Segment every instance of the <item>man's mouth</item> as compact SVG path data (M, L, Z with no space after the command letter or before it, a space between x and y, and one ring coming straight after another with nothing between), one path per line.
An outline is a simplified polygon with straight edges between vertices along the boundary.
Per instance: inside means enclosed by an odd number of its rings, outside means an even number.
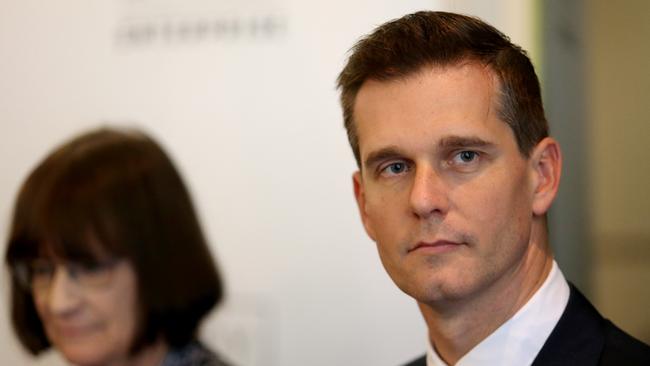
M431 242L427 242L423 241L419 242L414 246L408 250L408 253L417 252L424 252L432 254L441 253L456 249L464 245L464 243L462 243L446 240L438 240Z

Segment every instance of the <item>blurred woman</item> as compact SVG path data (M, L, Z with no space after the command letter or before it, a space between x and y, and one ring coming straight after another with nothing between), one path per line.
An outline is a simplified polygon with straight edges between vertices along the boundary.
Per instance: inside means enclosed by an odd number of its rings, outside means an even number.
M34 355L52 346L74 365L140 365L144 366L223 365L221 359L197 340L197 328L204 317L222 298L222 284L201 230L187 190L172 162L158 144L141 132L130 130L100 129L79 136L58 148L36 167L24 183L16 201L5 258L12 274L12 320L15 331L23 345Z

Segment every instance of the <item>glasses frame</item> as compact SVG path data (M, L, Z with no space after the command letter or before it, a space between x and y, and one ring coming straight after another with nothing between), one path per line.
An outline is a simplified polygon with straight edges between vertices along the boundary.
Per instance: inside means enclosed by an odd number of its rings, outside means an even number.
M98 261L94 263L84 263L73 261L60 261L43 258L37 258L18 262L12 266L12 274L20 286L24 289L32 292L50 289L59 269L63 269L71 282L83 289L99 289L104 287L112 281L115 268L121 263L125 261L124 259L114 258ZM40 283L35 283L35 270L39 264L45 264L43 267L51 266L49 273L43 275Z

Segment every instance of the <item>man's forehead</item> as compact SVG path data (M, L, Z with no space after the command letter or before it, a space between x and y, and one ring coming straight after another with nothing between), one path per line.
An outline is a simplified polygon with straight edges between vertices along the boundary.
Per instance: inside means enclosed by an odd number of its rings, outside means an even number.
M446 99L450 99L469 92L478 91L471 94L474 99L479 98L487 100L486 106L493 110L500 109L500 100L499 79L495 72L488 66L475 62L466 61L461 63L443 66L433 65L423 66L416 71L407 75L386 80L376 79L368 79L363 83L356 96L353 111L353 119L357 125L361 118L372 119L383 117L382 112L388 107L402 109L406 114L415 108L412 103L416 98L432 105L444 103Z
M366 160L371 150L383 149L388 144L414 147L412 143L426 135L429 146L444 147L446 141L458 137L467 141L477 137L493 143L493 134L512 133L509 126L499 117L499 93L495 84L498 79L495 72L485 65L475 62L465 62L448 66L431 65L403 78L391 80L368 80L359 92L354 111L355 123L361 159ZM418 129L414 135L410 129Z
M462 86L467 85L468 79L473 81L473 88L479 87L486 91L481 95L490 99L489 105L491 109L499 110L501 97L499 76L488 66L475 61L466 60L458 63L443 66L430 64L420 67L415 71L403 76L387 79L369 78L361 86L355 98L352 113L354 124L358 124L361 108L364 114L373 109L378 111L389 102L395 101L404 90L403 86L410 84L410 88L419 88L425 93L436 90L440 91L431 102L436 102L447 96L463 92ZM408 112L406 103L403 107ZM444 80L444 84L440 84L440 80Z

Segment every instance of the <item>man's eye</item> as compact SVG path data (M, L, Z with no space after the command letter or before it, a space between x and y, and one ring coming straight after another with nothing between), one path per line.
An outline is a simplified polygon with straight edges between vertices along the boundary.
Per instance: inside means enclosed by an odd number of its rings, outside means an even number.
M455 163L460 163L465 164L470 163L474 161L478 158L479 154L477 152L473 151L460 151L454 158Z
M402 162L394 162L384 167L381 171L382 174L387 175L396 175L401 174L408 170L408 167L406 163Z

